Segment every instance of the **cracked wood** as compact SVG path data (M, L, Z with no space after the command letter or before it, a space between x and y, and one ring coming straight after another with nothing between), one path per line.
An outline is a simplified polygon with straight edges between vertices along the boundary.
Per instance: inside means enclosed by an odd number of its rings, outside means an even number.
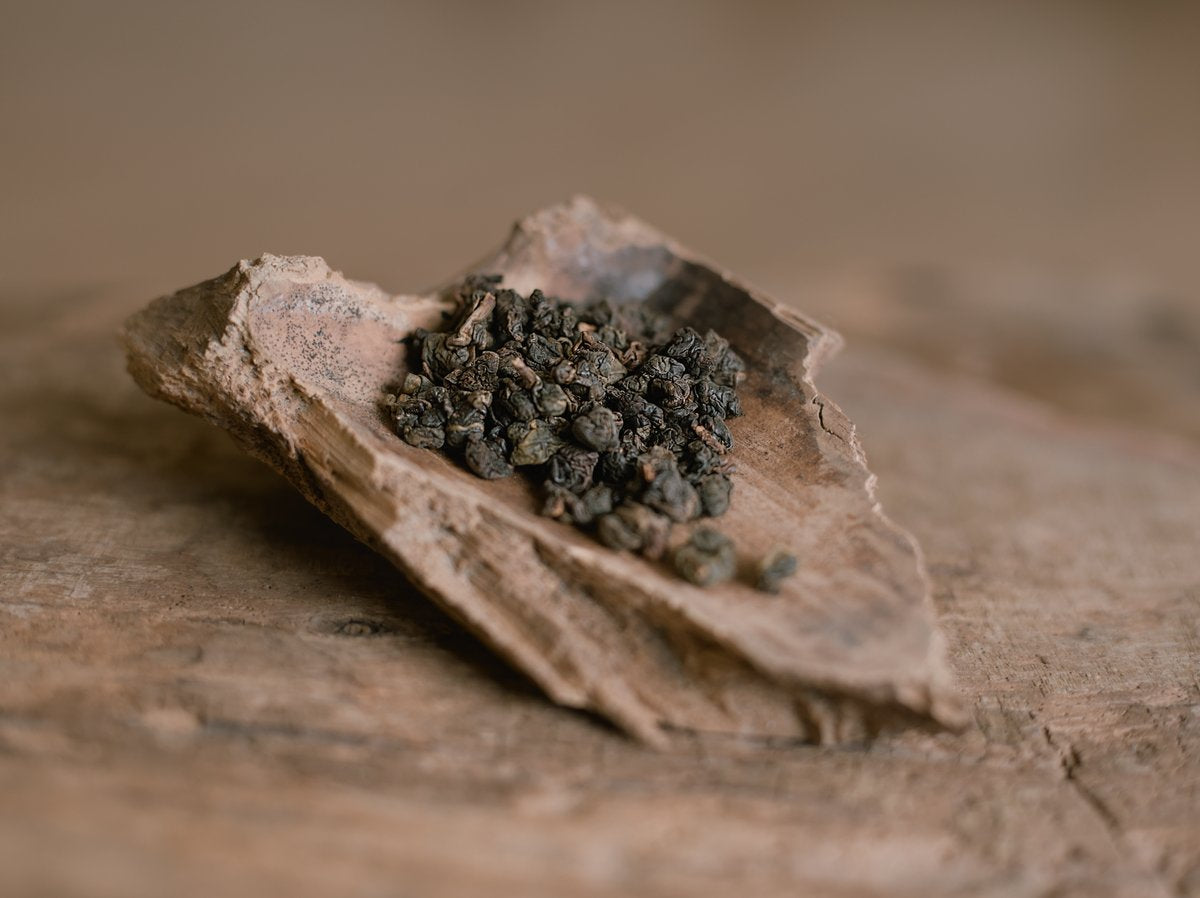
M913 539L881 514L852 424L813 386L811 371L839 343L833 333L745 287L635 219L579 198L521 221L503 247L473 270L503 274L506 284L526 293L536 287L566 298L643 302L680 324L717 329L749 363L742 417L733 426L737 446L734 505L721 523L745 557L758 557L783 540L801 559L800 570L774 597L737 582L706 590L690 586L647 560L606 550L564 526L535 515L535 501L521 478L481 483L440 456L406 446L384 427L378 408L382 389L400 376L405 357L398 341L417 327L436 327L446 304L440 295L393 297L335 274L319 259L272 257L240 265L223 277L161 299L130 320L126 333L130 370L147 391L217 423L291 480L312 502L396 563L415 583L564 705L595 710L648 743L665 747L679 731L819 742L862 741L887 728L961 724L961 708L944 664L944 646L931 617L927 581Z

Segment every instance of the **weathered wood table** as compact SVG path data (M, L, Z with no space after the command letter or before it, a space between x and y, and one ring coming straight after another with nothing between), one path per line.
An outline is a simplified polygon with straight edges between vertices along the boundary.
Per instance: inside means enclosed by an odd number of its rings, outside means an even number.
M6 297L0 315L0 895L914 895L1200 895L1200 459L1194 343L1178 348L1178 332L1132 340L1100 316L1088 333L1027 317L999 330L944 289L933 311L885 294L805 309L844 326L850 347L820 374L819 385L857 421L888 512L922 541L954 670L973 707L974 726L962 736L899 735L860 749L744 748L707 741L670 755L650 752L599 721L554 707L432 607L386 563L328 521L215 429L143 396L125 374L113 332L150 292L129 285L77 295ZM1136 363L1050 371L1039 399L1021 378L1021 348L1071 362L1077 341ZM1087 382L1088 392L1115 397L1108 421L1071 415L1071 385ZM1017 362L961 375L947 346L974 333L972 360ZM854 317L882 303L892 316L881 334ZM955 322L942 336L921 317Z

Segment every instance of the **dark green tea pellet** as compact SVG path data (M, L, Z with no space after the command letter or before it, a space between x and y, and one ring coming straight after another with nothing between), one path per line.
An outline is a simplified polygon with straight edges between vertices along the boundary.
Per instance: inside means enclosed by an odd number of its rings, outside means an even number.
M710 528L698 528L687 542L675 551L673 560L676 571L685 579L699 586L709 586L732 578L736 571L736 554L733 544L726 536Z
M778 593L784 580L793 575L797 568L797 560L795 556L783 550L774 550L759 561L756 586L760 590L771 593Z

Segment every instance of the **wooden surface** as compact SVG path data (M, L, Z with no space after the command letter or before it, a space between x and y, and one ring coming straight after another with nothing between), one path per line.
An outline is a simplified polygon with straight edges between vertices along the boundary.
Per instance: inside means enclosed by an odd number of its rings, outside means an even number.
M926 554L953 669L973 708L974 726L963 736L896 735L865 749L749 749L708 743L670 756L649 752L599 721L553 707L405 584L385 561L352 540L215 429L143 396L125 374L113 334L120 321L151 294L136 286L11 299L1 306L0 359L0 895L730 895L1200 895L1200 452L1181 426L1175 436L1117 408L1106 420L1066 416L1048 402L959 373L922 353L862 334L817 380L857 424L888 513L918 536ZM1171 402L1195 395L1181 367ZM1092 372L1121 391L1120 369Z
M464 3L8 3L0 45L0 681L0 895L730 895L1200 895L1197 619L1200 615L1200 275L1195 244L1200 196L1200 8L1193 4ZM143 396L121 370L117 325L151 298L257 252L311 253L393 290L420 290L489 244L514 215L582 189L621 204L846 335L848 348L817 380L858 425L888 513L923 542L952 664L973 708L974 728L954 739L894 738L867 751L799 749L744 755L716 745L669 758L647 753L601 723L553 708L221 433Z

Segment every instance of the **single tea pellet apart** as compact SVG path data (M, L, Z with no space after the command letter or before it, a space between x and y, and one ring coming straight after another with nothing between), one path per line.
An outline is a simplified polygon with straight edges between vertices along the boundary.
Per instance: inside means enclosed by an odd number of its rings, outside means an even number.
M745 363L712 329L702 335L688 326L671 331L661 318L636 305L615 306L604 300L577 307L534 290L528 297L502 287L499 275L470 276L459 290L459 310L449 329L439 332L417 330L410 339L414 370L384 402L398 435L415 447L446 451L482 479L504 478L522 467L541 484L544 514L591 531L605 545L660 560L667 550L673 525L724 514L730 505L733 438L725 421L742 413L736 389L744 377ZM736 576L736 553L729 539L711 528L700 528L672 556L676 571L694 584L710 585ZM775 592L791 570L777 560L758 578L760 587Z

